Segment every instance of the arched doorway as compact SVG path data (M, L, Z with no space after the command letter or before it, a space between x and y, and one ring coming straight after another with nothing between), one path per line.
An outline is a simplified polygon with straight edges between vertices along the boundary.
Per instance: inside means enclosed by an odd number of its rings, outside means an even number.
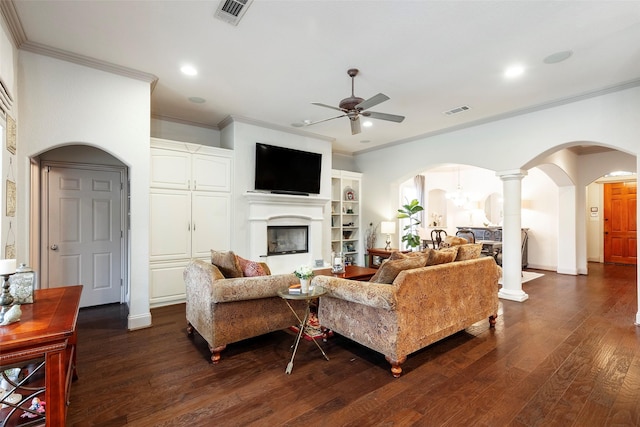
M81 307L124 302L127 266L127 168L118 159L99 149L84 145L70 145L48 151L39 155L41 196L40 201L40 286L44 288L80 284L84 286L81 303Z

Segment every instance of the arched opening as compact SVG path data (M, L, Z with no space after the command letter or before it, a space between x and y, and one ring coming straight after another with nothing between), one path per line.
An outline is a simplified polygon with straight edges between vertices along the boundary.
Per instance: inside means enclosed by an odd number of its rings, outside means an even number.
M32 200L31 243L32 259L36 259L40 276L40 287L45 288L79 284L84 285L81 302L82 307L128 301L129 290L127 277L129 261L128 226L129 199L128 194L128 168L123 162L101 149L81 144L70 144L49 150L32 159Z

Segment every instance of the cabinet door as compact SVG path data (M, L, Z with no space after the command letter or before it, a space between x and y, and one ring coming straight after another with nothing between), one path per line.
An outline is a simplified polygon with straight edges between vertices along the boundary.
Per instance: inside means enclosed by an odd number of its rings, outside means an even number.
M170 190L151 190L150 195L150 215L151 219L150 230L150 261L181 259L189 259L191 255L191 238L190 193L186 191Z
M231 188L230 182L231 176L231 159L227 157L223 157L208 155L194 154L192 160L192 190L203 191L221 191L228 192Z
M183 277L183 273L188 261L182 261L178 262L166 262L154 263L150 264L149 287L150 306L153 307L184 302L185 298L185 286Z
M151 186L156 188L179 189L188 190L190 186L191 174L191 154L184 152L153 148L151 150Z
M192 257L197 258L210 258L210 249L222 250L226 250L230 249L230 195L225 193L192 192L192 219L193 223L192 232Z

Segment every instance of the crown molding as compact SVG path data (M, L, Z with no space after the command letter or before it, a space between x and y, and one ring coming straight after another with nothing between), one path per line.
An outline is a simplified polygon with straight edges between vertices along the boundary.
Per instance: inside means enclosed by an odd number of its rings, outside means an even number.
M246 117L235 115L230 115L218 123L219 130L235 122L248 124L270 129L279 131L311 138L318 139L334 143L336 138L333 138L305 131L298 129L274 124Z
M150 83L152 93L159 79L155 75L82 55L60 49L55 48L39 43L29 41L24 30L16 10L14 0L0 0L0 10L5 20L14 43L18 49L51 57L84 66L138 80Z
M84 66L138 80L150 83L154 88L157 81L158 77L152 74L100 60L94 58L55 48L43 44L27 41L20 46L20 49L26 51L51 57Z
M8 27L11 36L16 47L19 48L27 41L27 38L15 7L13 0L0 0L0 10Z

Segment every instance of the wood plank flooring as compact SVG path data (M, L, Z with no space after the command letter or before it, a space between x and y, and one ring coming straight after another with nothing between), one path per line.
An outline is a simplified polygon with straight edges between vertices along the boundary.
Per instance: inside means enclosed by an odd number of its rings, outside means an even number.
M640 426L640 328L633 324L637 309L635 266L589 264L589 276L567 276L541 270L544 276L522 285L530 299L523 303L501 300L501 310L495 330L484 321L407 357L402 377L394 380L382 355L336 335L324 347L331 360L326 362L312 342L301 342L291 376L284 373L294 336L290 331L277 332L229 345L220 364L212 366L206 344L199 336L189 340L185 333L184 304L152 309L153 327L131 332L126 331L126 308L120 304L80 310L79 323L78 380L72 387L68 426L513 426Z

